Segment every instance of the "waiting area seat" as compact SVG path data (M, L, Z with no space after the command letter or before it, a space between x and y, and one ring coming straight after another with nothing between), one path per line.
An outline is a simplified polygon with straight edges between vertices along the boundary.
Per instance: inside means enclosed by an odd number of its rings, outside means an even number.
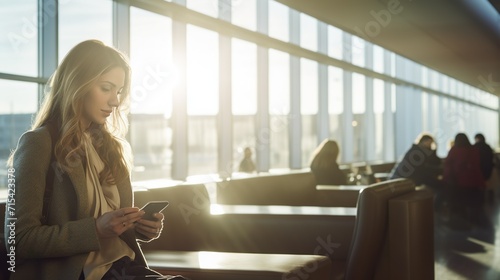
M361 189L356 208L326 208L318 207L282 206L277 209L270 206L225 206L219 209L218 215L212 215L208 194L204 185L180 185L135 192L136 205L140 206L151 200L169 200L172 204L164 211L165 225L161 238L141 245L151 267L165 274L182 274L195 279L380 279L434 279L433 223L432 193L426 189L417 189L410 180L398 179L372 185Z
M339 214L340 209L321 212L321 207L317 207L317 213L298 213L300 207L278 208L279 211L271 211L275 206L253 206L244 210L243 206L223 206L218 215L210 214L207 194L201 189L202 185L180 186L137 193L137 201L147 201L149 195L157 199L171 199L172 205L165 213L167 222L164 232L158 240L143 245L147 258L154 261L154 268L166 271L179 270L167 262L162 262L170 259L180 251L188 252L187 256L192 256L199 252L221 253L221 262L226 266L224 271L227 275L250 274L261 271L263 277L268 274L267 266L255 267L253 272L245 271L249 268L226 261L244 254L257 254L260 258L279 261L278 255L294 255L309 258L326 254L331 262L330 268L333 277L324 279L432 279L434 274L433 253L433 224L432 193L425 189L416 190L414 184L410 180L398 179L368 186L360 191L357 207ZM196 273L220 273L213 269L205 270L194 265L199 263L194 261L188 268L184 267L184 271L191 269ZM181 229L185 230L189 227L204 233L200 236L175 231ZM192 246L181 249L173 243L188 245L198 244L198 251ZM304 261L300 267L303 271L309 265ZM276 213L282 211L295 211L296 213ZM179 191L185 193L180 196L173 194ZM182 197L185 201L178 201Z

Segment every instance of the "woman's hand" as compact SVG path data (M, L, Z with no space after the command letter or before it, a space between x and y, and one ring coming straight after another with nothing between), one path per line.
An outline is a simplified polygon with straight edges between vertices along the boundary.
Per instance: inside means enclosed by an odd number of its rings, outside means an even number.
M144 214L144 211L140 211L138 207L127 207L105 213L96 219L96 224L97 232L100 238L109 238L118 236L129 229L135 226L135 222L141 219Z
M143 219L139 219L136 224L135 227L136 232L140 233L141 234L150 239L154 239L159 237L161 233L163 226L164 215L161 213L155 213L153 216L157 219L154 221Z

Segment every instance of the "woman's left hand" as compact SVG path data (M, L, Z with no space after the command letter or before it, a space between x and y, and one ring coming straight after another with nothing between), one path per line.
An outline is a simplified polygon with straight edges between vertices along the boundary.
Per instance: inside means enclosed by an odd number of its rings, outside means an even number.
M136 232L137 232L151 239L155 239L159 237L161 233L163 226L164 215L161 213L156 213L153 215L157 220L153 221L144 219L141 219L136 222L135 227Z

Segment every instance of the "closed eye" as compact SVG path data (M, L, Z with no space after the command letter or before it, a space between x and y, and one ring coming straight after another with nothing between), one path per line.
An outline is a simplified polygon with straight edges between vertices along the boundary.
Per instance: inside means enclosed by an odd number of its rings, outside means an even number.
M108 92L112 89L109 87L101 87L102 91L107 92Z

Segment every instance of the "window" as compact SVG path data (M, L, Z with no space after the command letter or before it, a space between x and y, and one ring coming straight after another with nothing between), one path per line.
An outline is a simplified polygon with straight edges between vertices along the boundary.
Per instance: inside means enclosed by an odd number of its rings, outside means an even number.
M240 162L243 157L244 148L249 146L255 155L255 115L257 111L257 48L256 44L236 39L232 39L232 102L233 124L233 151L234 149L233 162L236 164Z
M339 60L342 59L343 52L343 48L342 33L343 31L333 26L328 25L328 55Z
M351 45L352 57L352 64L362 67L366 66L365 65L365 41L362 39L358 37L353 35L351 40L352 46Z
M0 188L6 188L7 178L6 163L11 151L15 149L17 145L20 136L31 127L33 114L37 111L38 102L37 89L37 84L24 82L0 80L0 89L2 101L0 104L0 129L2 132L0 135Z
M131 8L130 13L131 28L130 35L130 62L132 70L130 105L130 142L134 156L134 168L132 174L132 180L144 180L170 177L172 156L171 144L172 140L172 131L170 125L172 110L172 88L176 82L175 68L172 63L172 19L139 9Z
M329 66L328 69L328 100L329 114L330 134L330 138L334 139L338 144L341 148L343 146L342 137L342 124L343 102L343 70L340 68ZM342 161L341 157L339 160Z
M212 31L192 25L187 25L187 77L186 81L187 91L188 131L188 150L189 148L188 161L189 165L188 175L208 174L217 172L217 134L216 115L218 114L219 90L219 63L218 34Z
M317 51L318 47L318 21L314 18L306 14L302 13L300 15L300 46L313 51Z
M219 13L219 0L186 0L187 2L187 8L191 9L195 11L199 12L212 17L217 17ZM230 0L226 0L225 4L221 5L222 8L227 7L226 5L231 5Z
M272 49L269 49L269 90L270 130L271 128L270 137L271 154L270 156L271 168L289 168L289 161L288 120L290 109L290 56L286 53Z
M59 47L58 51L59 57L60 62L74 46L83 41L91 39L96 39L101 41L107 45L112 45L112 1L108 0L73 0L71 1L60 1L59 10L58 33L59 31Z
M307 167L309 164L309 160L318 143L317 130L318 96L318 62L302 58L300 61L301 84L301 99L302 131L302 166Z
M383 151L384 153L384 116L385 86L385 81L378 79L374 79L373 84L374 91L373 92L374 96L373 97L373 105L375 120L375 151L374 155L376 160L383 160L384 156Z
M32 0L21 0L19 1L2 1L0 12L0 30L2 30L2 38L0 41L0 72L12 74L32 76L37 76L38 70L38 52L37 48L38 44L38 36L37 3L40 1ZM53 15L53 9L47 6L45 9L46 13Z
M377 45L373 45L373 70L380 73L384 73L384 49L381 47Z
M232 13L231 18L232 23L239 26L250 30L255 31L257 26L257 0L231 0L231 6L224 9L231 9Z
M289 11L290 9L286 6L273 0L269 0L269 36L284 41L289 42Z
M353 140L354 153L353 158L354 161L363 161L365 154L365 146L364 142L365 137L364 132L364 115L366 106L365 97L365 76L357 73L352 73L352 105L353 119L352 123L354 139Z

